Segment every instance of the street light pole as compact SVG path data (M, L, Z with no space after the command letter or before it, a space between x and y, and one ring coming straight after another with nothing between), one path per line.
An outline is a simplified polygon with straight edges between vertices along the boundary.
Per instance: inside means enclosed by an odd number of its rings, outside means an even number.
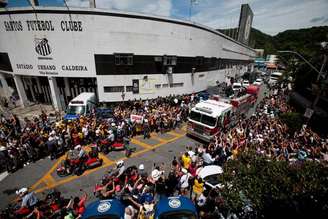
M287 50L280 50L282 51L278 51L278 53L289 53L297 55L299 57L305 62L314 70L319 74L320 74L320 71L316 68L307 60L300 54L298 52Z
M324 58L320 71L316 68L307 60L300 54L298 52L286 50L280 51L277 52L282 53L289 53L297 55L299 57L311 67L314 71L318 73L317 79L316 82L319 83L320 83L320 79L322 75L325 79L324 73L324 69L326 65L327 61L327 53L328 49L327 42L322 42L321 45L322 48L324 53ZM314 109L320 98L320 96L322 92L323 87L321 83L319 86L319 91L318 91L315 99L312 103L311 108Z

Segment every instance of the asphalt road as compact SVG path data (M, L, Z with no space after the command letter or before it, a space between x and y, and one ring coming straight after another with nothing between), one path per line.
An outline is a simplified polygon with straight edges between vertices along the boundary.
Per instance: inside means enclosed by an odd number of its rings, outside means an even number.
M0 182L0 209L6 208L7 204L13 201L15 197L15 191L23 187L27 187L35 191L40 198L50 189L57 188L65 197L78 196L82 194L82 190L89 194L88 202L92 201L96 198L93 195L93 188L96 183L100 181L101 177L120 159L125 159L126 166L144 164L146 170L151 171L155 164L164 163L166 168L169 168L171 162L174 156L179 156L188 145L194 148L196 144L201 144L196 140L185 136L185 125L182 129L178 129L164 134L152 134L150 139L144 139L140 136L133 139L130 143L138 149L128 160L124 155L124 152L120 151L111 152L107 156L101 155L104 160L104 165L98 168L86 171L82 176L69 176L61 178L56 175L56 168L63 158L53 161L47 158L31 164L8 176ZM263 99L266 88L262 85L257 103ZM217 88L212 88L209 93L215 93ZM254 113L255 107L249 111L249 115Z

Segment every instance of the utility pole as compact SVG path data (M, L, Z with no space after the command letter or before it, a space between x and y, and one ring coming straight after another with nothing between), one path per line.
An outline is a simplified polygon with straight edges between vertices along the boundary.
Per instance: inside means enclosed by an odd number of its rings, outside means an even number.
M306 63L316 72L318 73L317 79L316 82L317 83L319 88L317 92L315 100L312 102L310 110L307 109L306 111L311 111L310 115L308 119L311 117L320 98L322 92L324 88L326 82L328 82L327 77L327 72L324 72L325 67L328 59L327 55L328 53L328 44L327 42L323 42L319 45L321 45L324 57L323 62L321 66L320 71L316 68L307 60L300 54L298 52L292 51L277 51L280 53L288 53L295 54L299 57ZM324 79L322 80L319 79Z
M320 71L317 78L317 81L316 81L319 85L319 89L317 93L317 95L314 101L313 100L312 108L314 109L318 102L320 98L320 97L325 85L327 75L327 72L324 72L324 71L327 61L328 58L327 57L328 49L327 42L326 42L321 43L321 44L323 51L324 55L324 59L320 69ZM324 80L320 81L321 77Z

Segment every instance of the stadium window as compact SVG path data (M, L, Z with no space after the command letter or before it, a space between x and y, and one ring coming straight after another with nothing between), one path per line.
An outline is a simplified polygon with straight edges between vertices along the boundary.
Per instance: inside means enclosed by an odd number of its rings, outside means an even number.
M204 63L204 57L202 56L197 56L196 59L196 65L203 65Z
M104 87L104 92L107 93L113 93L120 92L124 92L124 86L108 86Z
M164 56L163 59L163 64L166 65L171 66L175 66L177 63L177 57L175 56Z
M171 86L169 87L183 87L183 84L185 83L174 83L169 85Z
M167 88L168 86L168 84L163 84L162 86L163 88Z
M133 86L126 86L126 92L132 92L133 90Z
M161 84L155 84L155 88L159 89L160 87L161 89Z
M115 65L133 65L133 54L114 54L115 56Z

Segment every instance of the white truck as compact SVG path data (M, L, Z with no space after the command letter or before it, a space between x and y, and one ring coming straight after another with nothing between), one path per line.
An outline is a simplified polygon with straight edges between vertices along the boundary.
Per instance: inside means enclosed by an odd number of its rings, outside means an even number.
M96 107L96 98L95 93L89 92L83 92L74 98L70 101L66 110L66 113L64 117L65 120L72 120L76 119L81 115L89 115L92 111L92 109Z

